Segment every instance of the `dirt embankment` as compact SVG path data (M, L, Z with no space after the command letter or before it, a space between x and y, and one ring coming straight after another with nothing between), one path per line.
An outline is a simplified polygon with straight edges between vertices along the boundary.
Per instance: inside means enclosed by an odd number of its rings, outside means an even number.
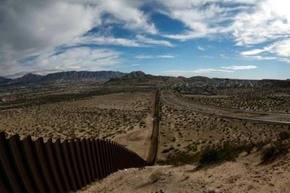
M83 189L79 193L136 193L289 193L290 191L290 162L289 164L290 154L268 165L260 165L259 152L257 152L246 156L241 155L237 162L228 162L212 167L195 171L194 170L194 166L188 165L178 167L170 166L159 166L147 167L143 169L131 169L119 171L99 182L97 182Z

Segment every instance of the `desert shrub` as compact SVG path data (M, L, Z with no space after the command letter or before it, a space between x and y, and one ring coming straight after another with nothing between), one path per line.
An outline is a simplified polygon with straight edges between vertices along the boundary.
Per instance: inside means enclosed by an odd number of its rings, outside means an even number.
M163 153L167 153L175 149L173 148L175 147L172 147L165 149L161 152Z
M219 153L217 149L206 148L202 153L200 157L199 163L203 165L205 164L209 164L217 162L220 158L219 157Z
M286 140L290 138L290 133L285 131L283 131L279 133L279 139L282 140Z
M193 144L190 144L187 146L186 147L187 150L192 152L196 152L197 151L197 147L196 144L192 143Z
M262 156L261 159L262 163L270 163L282 155L288 153L288 148L284 145L280 143L277 143L265 148L262 152Z
M198 155L187 152L182 151L178 151L173 154L169 155L166 160L158 160L158 162L157 163L161 165L171 165L178 166L186 164L192 164L198 160Z
M205 150L201 152L199 162L200 166L202 166L220 163L226 161L230 161L235 159L241 152L245 151L249 153L250 151L253 147L252 145L240 145L238 146L227 143L220 147L208 147L204 149Z
M149 177L149 179L151 183L155 183L161 179L164 174L160 171L158 170L156 171L154 171Z
M237 153L235 147L229 144L226 144L219 148L214 148L208 147L201 153L199 162L201 165L205 165L222 162L223 161L228 161L234 159Z
M198 152L194 152L197 150L193 150L188 147L189 152L188 150L187 152L183 151L177 151L169 155L166 159L167 160L158 160L157 163L161 165L170 165L181 166L179 165L198 163L201 167L203 166L220 163L226 161L230 161L235 159L240 153L245 151L248 153L251 151L254 146L253 144L247 145L235 145L227 143L220 147L208 147L203 150L204 151Z

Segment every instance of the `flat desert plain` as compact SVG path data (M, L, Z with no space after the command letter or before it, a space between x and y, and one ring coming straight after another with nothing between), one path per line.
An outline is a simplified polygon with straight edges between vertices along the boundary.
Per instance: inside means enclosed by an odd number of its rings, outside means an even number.
M244 90L238 89L220 90L214 95L187 94L168 89L162 89L160 98L158 155L155 166L136 169L132 168L117 172L100 181L94 183L82 189L80 193L118 192L163 193L187 192L206 193L290 193L290 165L289 158L290 137L289 90L283 89L278 91L266 90ZM113 140L134 151L146 160L151 142L155 91L131 91L91 96L73 100L25 106L19 106L0 110L0 129L11 135L17 134L23 137L30 135L34 138L42 137L48 139L102 138Z
M74 101L68 101L8 109L0 111L0 129L11 135L18 134L23 138L29 135L35 138L43 137L45 139L51 138L56 139L94 138L110 139L119 143L140 154L141 156L146 157L147 153L148 138L150 138L151 131L152 113L154 92L123 92L96 96Z

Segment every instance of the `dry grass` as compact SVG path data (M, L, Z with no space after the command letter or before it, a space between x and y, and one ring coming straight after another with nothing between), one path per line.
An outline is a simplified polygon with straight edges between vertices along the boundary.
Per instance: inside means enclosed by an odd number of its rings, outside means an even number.
M160 162L165 161L180 154L181 151L189 157L191 157L199 152L209 146L215 147L219 147L223 144L229 143L234 146L242 145L245 146L258 146L261 144L266 144L273 141L276 141L280 138L281 132L289 131L288 126L280 124L258 123L242 120L226 118L198 113L193 110L178 108L164 104L162 106L160 134L160 143L159 158Z
M36 106L19 108L7 110L2 110L0 113L0 128L10 134L19 134L22 136L30 135L34 137L55 138L65 139L91 137L99 137L112 139L117 136L128 132L135 129L141 129L146 127L145 122L148 113L151 113L151 108L152 92L144 93L140 92L133 93L127 92L129 93L120 93L97 96L82 100L62 102L47 104Z
M192 102L200 104L209 105L225 108L232 108L241 110L252 111L269 112L290 113L290 89L278 90L273 89L271 90L262 90L256 89L258 90L238 89L232 89L230 90L222 90L218 91L217 95L210 96L198 95L186 95Z

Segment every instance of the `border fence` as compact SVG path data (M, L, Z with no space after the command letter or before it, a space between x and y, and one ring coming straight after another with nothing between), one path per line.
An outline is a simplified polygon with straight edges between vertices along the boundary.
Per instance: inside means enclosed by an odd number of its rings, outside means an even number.
M112 141L96 139L85 139L67 140L63 141L57 140L54 143L51 139L45 142L42 137L34 141L29 136L21 140L18 135L7 138L4 133L0 133L0 193L64 193L78 190L94 181L99 180L116 171L121 169L135 167L144 167L148 163L135 153Z
M159 131L160 113L160 92L158 89L155 94L154 100L153 113L153 125L151 137L151 142L147 159L148 165L154 165L157 157L158 151L159 135Z

